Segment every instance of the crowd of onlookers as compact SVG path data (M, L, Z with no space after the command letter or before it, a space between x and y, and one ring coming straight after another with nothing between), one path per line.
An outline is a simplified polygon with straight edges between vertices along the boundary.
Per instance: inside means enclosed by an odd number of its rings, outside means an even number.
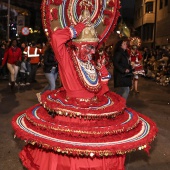
M42 67L46 80L47 78L47 84L40 93L37 93L37 98L39 94L41 94L47 90L54 90L56 87L56 81L58 77L58 63L55 56L52 48L50 43L48 41L44 43L37 41L38 42L24 43L18 43L17 39L12 39L9 43L5 41L0 42L1 46L0 51L0 79L4 79L8 80L8 84L11 88L12 92L16 87L26 86L30 86L33 83L37 83L37 71L39 67L44 66ZM61 87L61 83L59 79L59 84Z
M36 72L38 68L41 64L43 55L43 52L46 46L43 44L39 42L38 43L32 42L28 44L29 43L18 43L17 39L13 39L9 42L5 41L0 41L0 79L8 79L9 81L9 85L13 88L18 85L22 86L29 85L32 83L36 82Z
M138 50L141 52L143 59L142 57L142 62L145 73L144 77L148 78L155 81L157 83L161 85L166 86L170 84L170 48L166 47L162 47L155 49L145 47ZM112 51L113 51L113 47L111 46L107 48L107 53L108 53L110 57L110 61L112 62L112 58L114 57Z
M45 47L46 49L46 45L47 44L38 42L38 43L33 42L29 43L18 43L17 41L16 46L21 49L21 55L18 59L21 61L19 63L15 62L15 66L16 64L19 68L15 76L16 78L14 86L20 85L21 86L29 85L37 81L35 77L36 77L36 72L38 68L43 62L43 54ZM155 49L150 49L146 47L141 50L140 51L142 55L143 59L143 67L145 71L145 77L154 80L159 84L164 86L169 85L170 79L170 49L166 48L166 47ZM3 62L6 50L12 45L12 40L9 42L2 40L0 42L0 79L8 79L9 81L9 85L11 85L11 79L9 65L7 65L7 60L5 63ZM28 57L28 47L34 48L41 49L41 52L36 52L38 56L38 60L30 61L35 57ZM112 53L113 48L112 46L108 46L106 52L110 58L111 63L112 61L111 57L114 57Z
M143 52L142 50L143 58L143 65L145 70L146 76L146 77L154 80L159 84L165 86L169 85L170 81L170 49L165 47L157 49L155 49L144 48Z

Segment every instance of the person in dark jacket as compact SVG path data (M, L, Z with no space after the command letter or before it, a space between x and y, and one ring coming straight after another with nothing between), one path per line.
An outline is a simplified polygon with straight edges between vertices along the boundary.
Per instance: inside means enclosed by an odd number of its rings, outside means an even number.
M123 98L127 99L129 94L130 87L132 86L132 76L133 76L132 72L132 68L129 60L129 56L127 50L127 40L123 39L118 41L115 47L114 55L113 56L114 76L114 86L116 89L116 93L123 97Z
M48 90L55 90L56 86L56 81L58 73L58 64L55 58L55 56L52 48L50 44L49 43L45 51L44 56L44 66L43 71L44 69L45 76L48 82L48 83L44 88L42 91L43 92L37 93L38 100L39 98L39 96L43 93Z

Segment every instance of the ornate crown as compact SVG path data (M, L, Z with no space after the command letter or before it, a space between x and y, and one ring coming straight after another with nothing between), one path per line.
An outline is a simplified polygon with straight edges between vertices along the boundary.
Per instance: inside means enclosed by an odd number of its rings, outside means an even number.
M135 46L140 47L141 45L141 39L137 37L131 37L130 40L130 46Z
M87 4L82 4L86 7L85 8L82 12L82 13L79 18L79 22L84 21L82 20L88 19L89 25L90 26L86 26L81 33L77 38L73 40L73 44L74 42L77 43L87 42L91 43L96 42L94 43L99 42L99 39L98 39L96 31L93 24L91 22L91 17L90 12L88 8L90 6L85 5Z

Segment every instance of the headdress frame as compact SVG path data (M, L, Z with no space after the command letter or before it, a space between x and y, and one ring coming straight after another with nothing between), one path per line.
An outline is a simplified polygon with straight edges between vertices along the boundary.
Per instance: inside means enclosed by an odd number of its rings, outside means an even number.
M52 32L59 28L69 27L72 25L76 25L79 21L79 17L81 14L82 10L84 10L84 3L88 4L91 17L91 22L92 22L97 33L98 39L98 47L103 44L107 40L109 36L113 31L117 23L117 21L120 15L119 8L120 10L120 1L118 0L100 0L102 1L96 0L78 0L80 1L74 0L42 0L41 8L42 18L42 22L43 26L46 36L50 38Z

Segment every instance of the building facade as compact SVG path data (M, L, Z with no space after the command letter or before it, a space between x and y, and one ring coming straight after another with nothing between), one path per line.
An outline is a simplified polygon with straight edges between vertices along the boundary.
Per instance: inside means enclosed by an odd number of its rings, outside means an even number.
M170 0L136 0L135 2L134 27L136 31L136 35L140 37L141 37L143 46L158 47L166 46L170 47L170 30L169 32L170 26Z

